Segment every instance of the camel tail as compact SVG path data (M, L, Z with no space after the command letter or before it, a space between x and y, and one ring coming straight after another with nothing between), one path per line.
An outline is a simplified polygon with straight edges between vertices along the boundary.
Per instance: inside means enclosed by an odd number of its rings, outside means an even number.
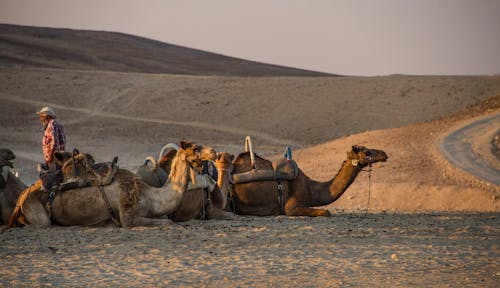
M173 143L167 143L169 144L164 145L161 150L159 156L158 160L159 160L164 156L166 151L169 149L179 150L180 147L177 144Z
M16 206L13 211L10 217L9 218L8 227L13 227L17 226L16 222L19 217L21 212L22 212L22 206L26 200L29 196L31 194L41 189L42 185L42 180L38 179L35 183L31 185L27 188L23 190L20 194L16 203Z

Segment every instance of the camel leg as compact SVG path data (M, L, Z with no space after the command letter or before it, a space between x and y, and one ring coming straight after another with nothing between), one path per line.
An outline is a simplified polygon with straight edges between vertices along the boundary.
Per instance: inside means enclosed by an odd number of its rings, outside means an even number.
M236 220L238 216L235 214L231 212L225 211L221 209L217 208L211 208L206 212L208 213L207 216L208 219L225 220Z
M44 205L41 204L36 197L29 197L23 205L23 209L22 210L25 217L31 225L36 225L40 226L47 227L51 225L51 221L49 217L48 213Z
M328 217L330 216L330 212L328 210L324 209L315 208L303 207L286 207L285 210L285 214L288 216L308 216L312 217L323 216Z

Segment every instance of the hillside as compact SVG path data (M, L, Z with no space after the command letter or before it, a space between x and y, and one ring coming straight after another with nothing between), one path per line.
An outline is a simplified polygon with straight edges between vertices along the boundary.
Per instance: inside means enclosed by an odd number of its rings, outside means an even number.
M219 70L232 75L204 75L208 70L196 64L183 71L190 75L133 72L142 65L134 66L124 58L105 58L111 54L108 39L114 39L113 51L127 51L131 47L165 46L160 43L121 34L55 29L26 28L3 26L3 31L15 29L11 34L3 32L3 39L30 39L25 41L2 41L0 45L12 43L30 43L24 52L4 49L0 53L13 53L27 65L5 61L0 66L0 126L0 147L10 147L18 157L15 164L25 182L33 182L36 177L35 164L41 160L40 124L35 112L44 106L54 106L66 131L69 149L78 148L95 156L98 161L108 161L115 155L119 157L119 166L135 171L147 155L157 156L164 143L190 140L212 146L218 151L242 152L244 136L251 135L257 153L269 157L281 154L285 145L292 145L299 165L309 177L323 181L333 177L351 145L358 144L386 151L389 156L388 162L374 166L370 207L374 210L418 211L499 211L500 189L456 168L444 158L438 148L441 139L456 126L482 116L498 112L500 108L500 76L416 76L396 75L380 77L303 77L295 76L246 77L257 71L264 76L265 64L232 61L227 67L236 70ZM368 179L363 173L331 209L361 210L367 205ZM84 35L94 35L96 42L89 41L93 62L84 57L84 48L74 48L79 53L69 53L72 43L83 43ZM217 55L188 50L201 57L196 63L213 61ZM161 57L153 53L151 62L173 63L175 57ZM27 36L23 29L41 32L41 37ZM122 72L111 70L122 61ZM56 68L45 68L44 63L60 65ZM102 35L106 40L102 42L96 35ZM174 51L189 51L176 47Z
M265 76L324 76L328 74L244 60L166 43L126 34L109 32L35 27L0 24L0 65L7 66L49 68L127 72L197 75Z

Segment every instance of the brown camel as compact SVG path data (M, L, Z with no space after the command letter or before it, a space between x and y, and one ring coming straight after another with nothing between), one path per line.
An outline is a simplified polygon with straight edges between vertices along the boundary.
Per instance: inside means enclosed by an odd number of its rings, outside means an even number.
M284 180L278 184L276 180L257 181L233 185L232 197L236 207L236 213L241 214L261 216L284 214L290 216L329 216L330 212L326 209L310 208L327 205L337 200L346 190L355 179L362 169L377 162L385 162L388 157L384 151L354 145L347 154L347 158L334 178L326 182L320 182L312 180L299 169L298 174L294 180ZM234 169L232 175L252 170L250 152L243 152L233 162ZM260 169L273 169L271 162L255 155L254 163ZM277 187L281 184L281 192Z
M26 201L23 206L23 212L27 220L31 224L47 226L52 222L63 226L76 225L88 226L103 225L112 221L124 227L162 225L171 223L167 216L173 212L180 203L189 183L191 174L190 169L200 170L203 161L215 159L216 155L212 148L194 144L189 142L181 142L180 148L172 162L172 166L167 183L161 188L152 187L143 182L132 172L119 168L111 185L103 186L101 189L95 186L83 188L78 188L57 193L51 206L51 218L42 204L47 202L48 196L46 192L40 191L33 193ZM73 163L80 164L72 159L67 159Z
M13 166L10 160L16 159L13 153L10 149L2 148L0 151L0 170L2 171L1 175L0 184L0 212L1 216L0 223L1 225L5 225L8 223L9 217L15 207L17 199L19 195L27 186L17 177L10 171L8 167L12 168Z
M217 185L214 185L213 189L205 188L189 188L184 194L180 204L174 212L168 216L175 222L186 221L193 219L224 219L228 220L236 218L234 214L229 212L223 211L225 200L221 191ZM168 173L170 171L171 163L177 152L174 145L168 143L169 148L162 149L158 163L158 167L164 170ZM207 174L205 177L209 177Z

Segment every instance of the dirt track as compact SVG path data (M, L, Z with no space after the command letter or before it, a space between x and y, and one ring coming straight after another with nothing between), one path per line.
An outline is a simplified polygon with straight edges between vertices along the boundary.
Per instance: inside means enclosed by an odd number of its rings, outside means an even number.
M497 156L492 153L492 142L495 135L500 135L500 112L475 121L455 131L446 137L443 141L440 148L443 153L450 162L464 170L496 185L500 186L500 162Z
M488 214L337 214L329 218L277 217L246 217L233 221L193 221L166 228L137 228L133 229L111 228L54 227L46 229L31 227L12 229L0 235L0 286L142 286L221 287L389 287L495 287L500 281L498 262L500 258L500 213Z

